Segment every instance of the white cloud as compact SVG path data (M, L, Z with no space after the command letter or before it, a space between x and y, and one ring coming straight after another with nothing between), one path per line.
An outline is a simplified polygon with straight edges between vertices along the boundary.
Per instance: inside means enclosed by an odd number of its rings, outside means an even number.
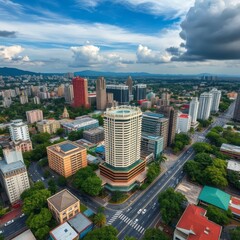
M170 62L171 58L171 54L170 56L167 52L162 53L160 52L154 51L147 47L148 46L139 45L136 53L137 57L137 62L140 63L152 63L157 64Z
M19 57L19 54L25 49L18 45L14 45L12 46L0 46L0 57L4 59L5 60L11 61L12 60Z
M73 54L73 61L70 66L73 67L94 67L110 65L114 66L123 67L124 67L126 63L132 63L129 61L125 60L119 55L115 53L101 53L99 47L92 45L85 45L83 46L74 46L70 48Z

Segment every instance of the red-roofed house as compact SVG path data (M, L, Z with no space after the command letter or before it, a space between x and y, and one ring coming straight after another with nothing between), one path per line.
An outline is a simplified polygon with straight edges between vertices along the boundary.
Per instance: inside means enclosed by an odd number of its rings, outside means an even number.
M240 199L235 197L231 197L230 203L229 204L229 208L232 212L234 216L235 217L240 218Z
M178 223L174 232L174 236L173 240L219 240L220 238L222 227L219 225L211 221L205 216L207 211L205 209L198 207L194 205L188 205L188 206L181 217Z
M191 116L189 114L185 114L181 113L178 115L177 122L177 129L176 129L178 133L181 132L186 133L190 130L191 124Z

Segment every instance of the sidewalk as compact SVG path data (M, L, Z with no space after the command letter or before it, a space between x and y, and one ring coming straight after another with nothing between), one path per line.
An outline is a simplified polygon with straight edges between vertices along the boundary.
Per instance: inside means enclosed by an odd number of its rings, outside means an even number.
M22 214L22 210L20 206L18 209L14 209L0 218L0 225L2 225L10 220L14 219L14 218L18 217Z

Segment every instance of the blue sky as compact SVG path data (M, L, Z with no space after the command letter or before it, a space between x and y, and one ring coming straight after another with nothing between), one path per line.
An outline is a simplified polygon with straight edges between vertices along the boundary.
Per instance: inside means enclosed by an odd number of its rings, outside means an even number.
M0 65L42 72L60 72L86 70L115 71L123 72L130 71L142 71L156 73L195 73L204 72L238 74L240 56L234 47L238 48L238 36L233 39L233 33L240 29L227 25L226 33L228 37L226 48L231 50L222 51L223 46L216 47L208 47L219 40L218 34L220 26L214 23L213 19L217 18L226 25L225 10L233 11L234 21L238 19L239 0L191 0L185 1L177 0L64 0L0 0ZM214 36L210 39L204 39L200 42L198 38L209 32L210 27ZM203 26L203 22L207 20L205 15L206 13L212 23Z

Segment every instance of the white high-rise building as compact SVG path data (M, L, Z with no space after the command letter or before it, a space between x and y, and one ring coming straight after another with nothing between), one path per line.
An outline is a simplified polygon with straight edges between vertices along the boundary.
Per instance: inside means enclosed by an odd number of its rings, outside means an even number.
M191 117L191 121L192 123L196 123L197 121L197 117L199 105L199 102L197 97L196 97L192 98L192 99L190 103L189 114Z
M19 141L23 141L30 140L29 132L28 127L28 125L24 123L23 122L21 119L16 119L18 120L12 120L10 125L9 128L10 134L12 141L16 142Z
M69 85L65 85L64 90L64 96L65 100L67 103L71 103L73 100L73 96L74 98L73 93L73 85L71 84Z
M145 162L140 159L141 136L142 114L140 108L136 107L124 106L114 107L106 110L104 114L104 124L105 146L105 163L100 165L100 172L101 176L105 178L107 182L105 186L108 190L115 191L117 190L122 191L128 191L132 189L137 183L142 181L138 179L145 170Z
M142 113L140 108L134 108L126 106L122 106L120 107L108 109L105 113L104 117L105 143L105 161L112 166L117 167L127 167L135 162L140 159L141 134L142 120Z
M191 124L191 116L189 114L185 114L181 113L178 115L177 122L177 127L176 131L179 133L181 132L186 133L190 130Z
M14 203L20 200L20 196L25 190L30 188L30 186L26 167L23 160L21 149L20 147L15 147L15 149L4 149L3 152L4 156L4 160L0 160L0 178L2 186L4 187L7 195L9 199L10 203Z
M216 89L217 88L213 88L210 92L213 96L211 108L212 113L213 112L218 112L219 110L219 106L221 98L221 91Z
M197 118L203 120L207 120L209 118L212 104L213 95L211 93L205 92L201 94L199 100L199 108Z

